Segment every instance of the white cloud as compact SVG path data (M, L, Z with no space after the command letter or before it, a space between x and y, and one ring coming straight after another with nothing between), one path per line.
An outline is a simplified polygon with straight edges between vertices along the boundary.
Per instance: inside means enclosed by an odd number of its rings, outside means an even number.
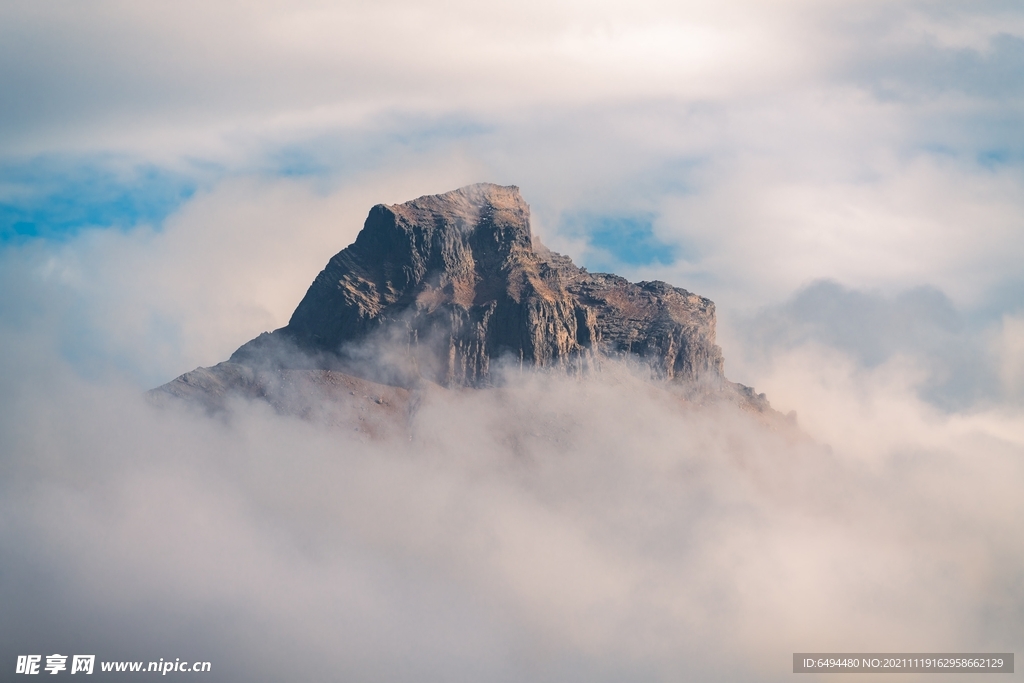
M956 433L905 390L893 366L862 378L831 359L819 373L806 364L822 357L807 353L777 366L769 383L783 401L795 399L808 430L835 438L831 452L777 421L773 430L729 407L686 408L675 396L614 367L588 380L527 375L489 392L430 392L415 417L413 440L361 441L354 435L275 415L266 406L238 404L230 421L145 407L136 391L90 386L58 369L49 376L5 380L3 528L7 567L0 588L20 627L5 647L88 647L102 658L174 656L211 660L222 679L279 680L282 674L425 681L467 674L501 680L789 678L788 654L802 650L1019 650L1021 594L1015 580L1024 559L1009 540L1020 534L1021 444L999 438L979 424ZM47 573L46 590L27 580L22 567Z
M709 257L694 269L731 277L745 306L767 303L815 279L828 277L859 287L881 287L891 291L925 283L938 286L963 305L976 304L998 284L1010 276L1024 255L1024 231L1021 224L1020 173L1015 169L980 172L917 155L910 159L862 160L863 179L851 178L854 168L813 181L802 169L773 166L769 160L748 162L730 173L727 180L708 192L671 200L662 221L665 234L678 233Z
M1008 396L1019 398L1024 394L1024 320L1021 316L1005 315L1002 320L1001 328L994 342L995 350L999 360L999 373L1005 390Z
M61 3L43 9L32 3L5 4L5 88L16 95L5 105L10 125L3 145L23 153L77 147L160 150L172 133L180 154L220 153L218 138L306 120L316 112L333 126L347 126L355 112L367 117L392 109L428 112L471 111L489 119L511 110L605 104L639 100L738 103L753 96L770 97L836 82L839 67L876 60L890 32L909 32L899 45L927 44L940 28L964 27L960 14L894 12L888 3L859 2L599 3L339 3L181 3L150 7L110 0L87 5ZM967 16L986 26L1002 18L977 11Z

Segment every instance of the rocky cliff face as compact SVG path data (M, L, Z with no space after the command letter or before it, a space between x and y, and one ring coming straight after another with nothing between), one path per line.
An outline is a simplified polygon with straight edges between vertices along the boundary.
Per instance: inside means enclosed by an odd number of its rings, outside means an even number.
M516 187L479 184L393 206L374 206L355 242L334 256L313 282L285 328L261 336L236 351L231 362L253 365L275 354L283 364L312 361L322 367L354 368L370 353L391 370L387 381L406 385L421 377L449 386L483 386L493 380L492 363L503 359L518 364L578 371L607 356L633 355L648 361L656 374L669 379L721 382L723 360L715 341L715 310L712 301L662 282L631 283L614 275L590 273L540 245L531 234L528 207ZM302 353L281 353L291 347Z
M150 393L159 402L174 396L217 412L235 397L265 400L281 412L292 413L372 434L395 428L397 415L411 415L418 400L405 389L423 390L437 384L452 387L483 387L495 381L498 364L584 372L610 358L633 358L647 363L655 374L700 402L726 400L760 413L770 410L764 395L724 379L722 354L715 342L715 307L710 300L660 281L633 283L615 275L591 273L543 247L530 233L529 208L515 187L480 184L398 205L373 207L355 242L334 256L315 279L285 327L261 335L239 348L227 362L189 372Z

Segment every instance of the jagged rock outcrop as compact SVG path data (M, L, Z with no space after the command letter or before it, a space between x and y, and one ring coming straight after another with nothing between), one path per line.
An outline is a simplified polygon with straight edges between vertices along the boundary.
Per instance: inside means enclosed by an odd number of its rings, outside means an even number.
M188 373L154 391L218 409L231 394L262 398L288 412L307 412L317 401L338 399L329 388L359 385L361 394L385 395L387 386L413 388L425 381L451 387L480 387L493 383L499 363L582 372L608 358L629 357L646 362L656 376L720 395L760 412L768 408L764 395L724 380L722 354L715 342L715 307L711 300L659 281L632 283L613 274L590 273L541 245L531 234L528 206L515 186L479 184L397 205L373 206L355 242L334 256L315 279L285 327L261 335L239 348L226 363ZM407 395L394 395L387 405L412 405ZM319 398L298 397L303 391Z
M492 362L503 358L525 365L579 370L601 357L631 353L648 361L660 377L717 382L722 376L722 355L715 343L715 310L712 301L661 282L632 283L613 275L590 273L536 242L531 233L528 207L516 187L479 184L393 206L374 206L355 242L334 256L313 282L286 327L253 340L233 354L231 361L250 365L292 346L320 365L334 363L345 369L360 365L368 345L390 357L391 381L407 383L420 376L449 386L482 386L492 381ZM286 365L298 356L285 352Z

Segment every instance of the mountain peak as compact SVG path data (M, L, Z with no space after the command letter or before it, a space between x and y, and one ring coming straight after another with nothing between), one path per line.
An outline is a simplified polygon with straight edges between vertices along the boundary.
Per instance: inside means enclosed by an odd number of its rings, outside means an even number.
M590 273L532 240L529 208L516 187L481 183L399 204L373 206L356 241L335 255L315 278L285 327L262 335L239 348L224 366L258 369L338 371L397 386L413 387L424 380L448 386L486 386L494 380L494 363L559 369L576 374L614 357L633 357L647 363L657 377L724 387L722 354L715 342L715 306L710 300L660 281L632 283L614 274ZM231 370L231 377L250 376L240 370ZM210 377L196 375L195 380L210 383Z
M434 210L449 211L464 207L468 212L486 207L494 209L528 209L518 187L513 185L505 186L485 182L472 184L437 195L425 195L401 204L388 206L393 210L408 211L429 211Z
M516 186L504 186L488 183L477 183L438 195L426 195L402 204L390 205L380 204L371 209L371 219L375 213L395 216L395 221L411 225L427 226L432 224L438 227L451 226L465 231L496 223L526 231L526 237L530 237L529 208ZM384 225L388 222L372 221L368 217L367 226Z

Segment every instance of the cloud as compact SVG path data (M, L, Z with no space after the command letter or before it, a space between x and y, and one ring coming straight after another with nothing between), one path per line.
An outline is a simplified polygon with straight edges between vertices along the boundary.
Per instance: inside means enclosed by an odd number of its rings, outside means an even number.
M901 358L918 367L917 389L921 398L943 409L966 409L974 405L997 403L1006 399L999 377L1007 372L999 367L1004 364L991 349L995 323L978 316L962 312L940 291L926 287L910 289L888 296L879 293L850 290L832 281L819 281L799 290L790 300L779 306L763 309L749 318L735 318L732 333L739 338L733 358L741 372L757 373L772 364L774 355L811 345L832 349L848 357L856 367L870 371ZM1005 345L1013 343L1013 321L1005 323Z
M93 651L102 658L211 660L217 679L279 680L281 676L429 680L471 675L502 680L665 679L676 677L784 679L792 650L1015 649L1022 598L1014 580L1024 559L1007 539L1019 536L1020 443L974 428L956 434L911 397L869 381L860 395L843 385L816 397L841 436L854 436L867 421L870 437L841 440L832 452L791 430L772 431L750 416L726 407L686 408L675 395L614 368L589 380L526 375L498 390L428 393L415 417L413 441L372 441L274 414L267 406L239 403L229 421L148 407L133 388L92 386L61 370L5 384L4 443L5 651ZM880 432L877 415L857 409L878 400L892 430Z
M1015 278L1010 264L1024 244L1019 240L1018 172L1010 169L984 172L918 155L908 161L851 159L849 168L824 172L846 180L808 180L808 169L793 169L794 181L786 180L787 167L779 167L773 176L758 162L747 161L752 167L725 171L714 189L665 200L662 235L678 234L695 245L706 258L671 273L678 282L689 276L705 280L714 298L745 307L764 305L816 279L829 278L857 287L878 287L890 291L921 285L937 286L961 305L978 305L999 285ZM851 176L860 170L868 176L857 180ZM807 159L812 167L820 162Z
M1020 398L1024 389L1024 321L1021 316L1005 315L1001 321L1001 328L994 342L995 352L999 361L998 368L998 374L1007 395Z
M302 678L562 680L787 679L790 652L805 650L1019 650L1022 553L1008 540L1019 536L1024 422L1010 405L943 412L917 396L923 370L913 360L933 350L916 335L920 326L957 335L956 309L935 290L915 290L894 299L823 284L804 292L781 311L784 335L759 365L758 387L783 411L795 407L803 434L780 419L768 423L727 405L698 407L614 364L586 380L527 372L488 392L431 390L421 396L409 439L375 439L276 414L266 404L237 402L227 418L149 406L140 394L147 374L96 372L61 348L78 326L65 327L68 313L83 304L95 346L139 361L157 355L131 323L161 310L179 322L192 353L217 353L226 340L202 336L213 329L226 336L247 331L253 320L224 314L243 301L263 301L268 315L289 268L274 287L260 289L267 265L286 251L279 228L283 220L320 222L365 198L316 195L293 181L268 186L255 181L220 187L168 221L164 233L83 233L61 244L22 244L25 268L5 268L4 311L0 428L4 619L4 658L40 650L96 653L103 660L211 660L217 680ZM880 328L847 341L833 304ZM891 320L909 306L919 326L903 330ZM180 348L154 364L166 368L188 360ZM311 255L337 233L307 235ZM376 195L407 190L387 183L362 190ZM1002 339L1012 358L1014 322L1006 322ZM304 242L288 246L300 272ZM127 281L144 290L135 297L125 292ZM203 263L230 264L214 274Z
M311 129L364 127L390 112L441 114L460 111L491 122L536 115L537 110L608 107L628 102L676 102L688 107L776 101L811 91L841 91L893 81L904 90L928 81L939 94L949 92L949 81L993 83L1000 101L1011 83L1012 43L1022 34L1019 11L973 4L969 10L946 3L894 8L885 3L846 1L631 3L498 3L483 7L473 3L298 3L260 2L245 5L188 2L144 10L117 0L105 0L86 7L62 2L45 12L27 1L5 4L2 85L11 95L4 104L6 154L92 149L145 150L150 156L222 156L258 137L301 136ZM948 68L965 54L978 56L972 72ZM981 91L981 102L994 93Z
M107 138L114 120L137 132L129 117L142 118L150 129L177 121L213 131L228 123L263 119L298 120L412 104L430 110L467 106L489 110L528 103L578 102L611 97L660 95L666 90L702 95L761 78L779 62L794 65L779 29L798 7L782 7L782 22L755 3L739 3L742 13L724 12L707 3L582 6L577 3L480 6L460 1L426 7L413 3L258 3L244 7L194 2L145 11L114 0L84 8L68 2L57 11L44 13L27 2L6 7L8 82L20 96L8 100L4 117L34 133L70 120Z
M0 247L0 584L4 653L94 651L107 659L208 658L217 679L560 680L788 679L789 653L807 649L1019 650L1022 555L1008 539L1021 537L1020 197L1022 151L1015 70L1023 30L1020 9L1001 3L754 2L528 3L180 3L159 7L106 0L89 4L8 2L0 10L2 197L5 218L49 227ZM730 377L757 386L809 436L722 407L697 409L617 368L584 382L530 374L488 393L435 393L422 400L411 442L367 441L240 402L227 420L149 408L139 393L195 366L214 364L256 333L282 325L317 271L353 238L369 208L483 180L521 185L544 243L592 267L607 263L632 279L663 279L716 300ZM581 215L596 225L643 216L588 237L572 220Z
M1020 257L1020 111L1012 89L1013 42L1023 36L1020 12L1004 5L937 3L898 6L871 2L607 3L582 9L577 3L501 5L377 3L374 7L317 3L183 4L145 11L112 0L42 13L30 2L6 5L2 83L8 93L6 156L29 168L42 154L55 153L88 167L104 155L184 175L186 184L208 188L227 177L312 177L328 192L398 169L418 168L422 183L396 201L482 179L520 185L533 205L536 223L545 241L584 262L591 255L564 217L589 213L607 218L650 214L657 242L701 258L619 264L629 277L674 281L738 309L778 302L815 278L832 278L852 287L938 287L960 305L981 300L1014 278ZM431 182L435 169L472 168L449 187ZM12 202L11 215L31 213L34 203ZM960 85L984 81L999 86L971 90ZM112 225L119 217L99 210L99 217ZM130 182L119 191L139 196Z

